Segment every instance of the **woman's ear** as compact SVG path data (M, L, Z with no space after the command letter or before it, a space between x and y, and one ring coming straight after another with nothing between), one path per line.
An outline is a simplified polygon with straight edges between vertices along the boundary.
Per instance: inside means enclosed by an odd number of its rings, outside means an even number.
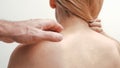
M56 0L50 0L50 4L51 8L56 8L55 1Z

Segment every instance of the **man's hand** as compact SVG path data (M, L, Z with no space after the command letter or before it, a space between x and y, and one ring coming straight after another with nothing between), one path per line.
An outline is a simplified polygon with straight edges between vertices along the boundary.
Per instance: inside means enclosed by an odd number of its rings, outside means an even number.
M63 28L60 24L54 21L50 20L35 19L31 19L33 20L21 21L10 23L12 24L8 27L9 26L3 27L5 28L7 32L3 32L6 33L6 34L1 37L0 36L0 40L7 42L11 42L15 41L19 43L26 44L32 44L37 43L44 40L50 41L57 42L62 40L62 35L58 32L61 32Z

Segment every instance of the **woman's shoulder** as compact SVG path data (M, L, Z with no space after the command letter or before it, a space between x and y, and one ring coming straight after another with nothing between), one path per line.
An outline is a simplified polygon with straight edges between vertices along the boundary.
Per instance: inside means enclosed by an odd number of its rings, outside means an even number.
M62 59L61 55L62 57L61 52L61 45L60 47L59 43L44 41L37 44L31 45L18 46L17 48L16 48L11 56L10 63L9 61L9 66L15 66L12 68L62 68L61 65L62 67L61 59ZM18 62L20 63L17 63Z

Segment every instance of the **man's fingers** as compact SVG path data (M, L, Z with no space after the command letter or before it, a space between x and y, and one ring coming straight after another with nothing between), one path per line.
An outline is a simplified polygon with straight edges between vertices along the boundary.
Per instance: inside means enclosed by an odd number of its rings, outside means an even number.
M53 20L49 19L32 19L22 24L25 24L29 26L35 27L40 29L48 31L61 32L63 29L62 25L61 25L57 22Z
M36 27L37 28L49 31L60 32L61 32L63 28L60 24L53 20L49 19L30 19L32 20L25 21L24 20L22 24L24 25L25 24L28 26ZM21 23L20 22L20 24L21 24Z
M19 33L11 37L13 40L19 43L24 44L33 44L38 43L42 41L50 41L57 42L61 41L63 37L62 36L61 34L56 32L50 31L46 31L34 28L27 28L27 31L26 29L24 33L20 33L19 35Z
M42 40L46 40L50 41L57 42L61 41L63 38L63 37L60 33L49 31L42 31L39 35L38 39L39 38Z
M60 32L64 29L63 28L60 24L57 23L52 25L54 26L46 29L56 32Z
M42 29L48 31L61 32L63 29L63 27L58 23L52 20L47 20L42 27Z

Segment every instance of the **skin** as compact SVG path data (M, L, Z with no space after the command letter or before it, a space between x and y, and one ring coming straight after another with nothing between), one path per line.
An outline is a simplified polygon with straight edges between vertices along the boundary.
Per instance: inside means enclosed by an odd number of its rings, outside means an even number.
M81 20L75 19L73 19L73 18L68 21L64 21L69 23L66 27L62 32L64 39L60 42L54 42L42 41L38 44L26 46L20 46L16 48L11 57L8 68L119 68L120 66L120 58L119 52L117 47L118 43L117 45L116 41L110 39L103 35L96 32L89 28L89 27L85 22ZM72 22L76 22L76 25L70 25L70 23L74 23ZM71 32L72 29L72 34Z
M26 46L20 46L16 48L12 55L9 63L8 68L120 68L120 57L118 48L119 44L114 40L113 40L108 37L104 36L104 35L92 30L86 22L74 16L73 16L66 20L62 21L61 23L64 28L64 29L61 33L63 34L63 38L65 38L60 42L56 42L42 41L37 44ZM51 0L51 6L54 7L55 9L55 5L54 0ZM73 23L75 23L74 25L73 27ZM52 5L53 3L53 6Z
M13 42L17 42L23 44L34 44L42 40L46 40L50 41L57 42L62 40L62 35L58 32L61 32L63 28L61 25L56 22L52 20L49 20L45 19L47 20L39 19L32 19L30 20L22 21L18 21L14 22L16 21L13 22L1 20L0 23L0 40L6 42L10 43Z

